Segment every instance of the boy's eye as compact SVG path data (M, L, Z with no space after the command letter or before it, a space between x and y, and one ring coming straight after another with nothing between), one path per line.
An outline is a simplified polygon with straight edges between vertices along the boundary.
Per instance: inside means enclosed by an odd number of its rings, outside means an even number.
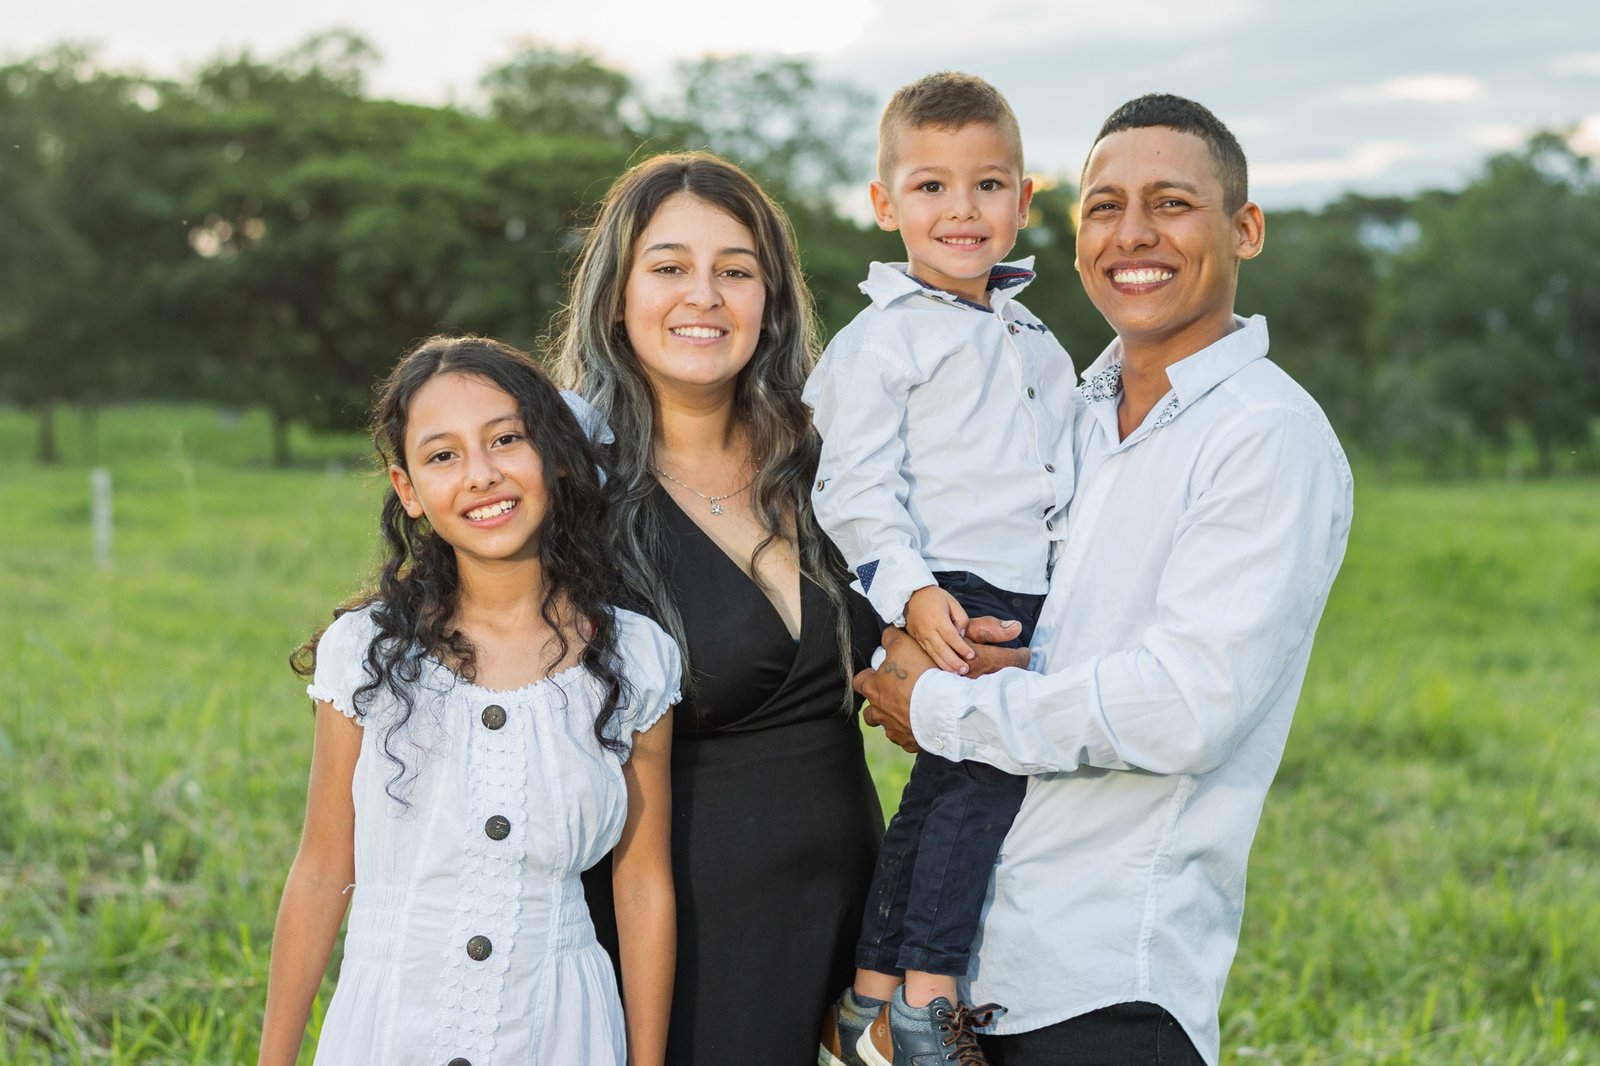
M927 193L938 193L943 191L943 183L938 181L927 181L922 183L917 187L919 191Z
M978 191L991 192L1000 190L1003 186L1001 181L997 179L986 179L978 183Z

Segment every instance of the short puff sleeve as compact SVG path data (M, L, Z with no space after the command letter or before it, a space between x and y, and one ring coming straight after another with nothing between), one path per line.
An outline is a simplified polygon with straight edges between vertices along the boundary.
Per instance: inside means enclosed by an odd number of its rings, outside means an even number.
M632 734L649 730L681 697L682 656L676 644L658 624L639 614L619 608L615 611L618 625L618 648L623 676L628 684L628 701L619 709L618 738L631 745Z
M306 690L311 699L328 703L351 720L360 721L354 700L355 691L368 681L365 665L366 652L377 633L369 606L341 614L323 632L317 643L314 675Z

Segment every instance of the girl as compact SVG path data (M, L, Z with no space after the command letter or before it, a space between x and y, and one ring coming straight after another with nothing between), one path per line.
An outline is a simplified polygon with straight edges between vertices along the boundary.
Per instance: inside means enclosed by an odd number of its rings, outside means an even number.
M294 658L316 704L316 733L303 838L286 883L275 930L260 1064L292 1064L349 899L350 918L339 982L321 1032L316 1062L469 1066L514 1063L659 1065L663 1058L674 962L675 927L669 844L670 707L678 698L680 654L655 623L610 605L617 582L598 535L603 509L595 451L556 389L525 354L486 338L427 339L404 357L378 392L371 431L393 486L383 503L381 526L388 551L373 595L344 611ZM594 937L578 875L612 848L627 1031L610 963Z

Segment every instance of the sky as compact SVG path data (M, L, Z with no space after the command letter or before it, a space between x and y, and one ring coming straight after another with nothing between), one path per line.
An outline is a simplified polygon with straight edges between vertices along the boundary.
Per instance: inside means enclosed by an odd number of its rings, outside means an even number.
M1582 150L1600 154L1600 4L1590 0L1522 0L1518 3L1432 0L1345 0L1338 4L1306 4L1277 0L1120 0L1092 4L1083 0L807 0L715 6L640 0L468 0L450 5L399 0L274 0L272 4L185 0L130 5L123 0L0 0L0 58L17 59L64 40L97 44L104 63L178 77L226 50L270 59L319 31L349 28L369 40L384 57L367 88L374 94L427 103L473 103L480 74L513 55L521 41L587 49L649 87L670 87L673 62L710 53L757 52L807 58L824 76L857 84L879 108L897 86L936 69L964 70L986 77L1009 98L1021 122L1029 170L1074 178L1101 120L1118 104L1145 91L1173 92L1204 102L1236 132L1251 162L1251 195L1266 207L1315 207L1349 190L1374 195L1463 186L1494 152L1515 148L1540 129L1575 130Z

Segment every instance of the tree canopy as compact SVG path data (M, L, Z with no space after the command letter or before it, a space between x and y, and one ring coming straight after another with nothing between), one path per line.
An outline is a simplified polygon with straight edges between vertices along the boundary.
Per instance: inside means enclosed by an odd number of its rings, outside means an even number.
M54 457L53 410L150 396L265 407L273 414L275 460L288 462L288 424L353 425L375 380L409 342L436 330L485 332L537 350L592 209L618 172L654 152L705 146L749 168L790 212L825 327L837 330L863 306L857 287L870 259L901 259L899 240L839 205L865 202L876 113L860 88L820 77L804 60L750 56L708 57L679 65L670 93L654 96L592 54L528 42L482 77L476 105L431 107L372 98L365 85L377 55L359 36L331 32L274 57L222 54L180 82L106 68L91 51L66 44L0 67L0 399L39 411L41 459ZM1274 356L1322 402L1346 442L1379 454L1411 454L1440 465L1526 440L1546 471L1563 448L1595 460L1595 421L1600 408L1600 286L1585 262L1600 239L1600 196L1591 161L1559 133L1543 133L1519 150L1492 157L1465 189L1382 199L1349 196L1318 210L1269 212L1266 255L1242 268L1238 309L1271 318ZM1076 191L1070 181L1039 174L1032 218L1014 254L1034 256L1040 276L1025 301L1059 334L1081 370L1111 336L1082 293L1072 265Z

